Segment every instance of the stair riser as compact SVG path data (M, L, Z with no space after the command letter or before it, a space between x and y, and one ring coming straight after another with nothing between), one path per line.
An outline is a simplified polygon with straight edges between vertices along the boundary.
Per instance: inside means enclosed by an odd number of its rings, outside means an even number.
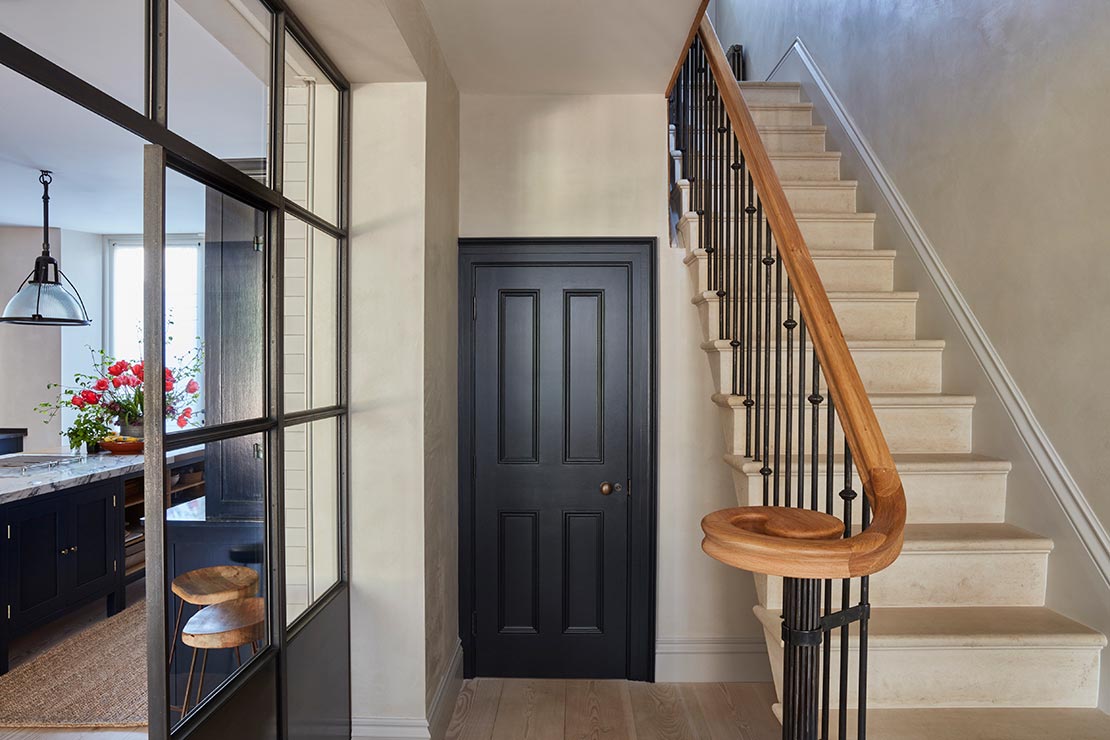
M813 253L814 261L826 291L853 291L874 292L889 291L893 290L894 266L894 259L881 255L869 258L867 254L860 257L827 257L818 252ZM698 294L709 290L707 264L707 255L702 254L686 265L695 281L692 287Z
M825 152L825 133L821 131L779 131L768 129L760 130L760 135L766 149L769 153L780 152L790 153L813 152Z
M825 158L815 159L780 158L772 157L772 163L781 181L835 181L840 179L840 164L838 159Z
M856 187L821 185L794 187L784 184L784 191L793 211L797 213L835 213L848 214L856 212ZM686 213L692 210L690 186L685 181L679 186L681 197L680 201L681 212ZM720 212L731 214L737 211L736 204L731 202L731 194L725 194L730 198L730 202L719 204L714 201L713 208L720 208ZM717 189L713 188L709 197L726 197L717 195ZM739 208L743 209L745 205L740 203Z
M883 350L857 348L852 350L852 355L866 390L870 393L939 393L941 389L942 348L924 350ZM729 395L733 391L732 384L734 360L731 351L712 350L707 352L716 392ZM795 385L790 391L796 398L798 370L797 343L795 342L791 360L794 368ZM812 350L807 353L803 366L807 372L806 393L811 385ZM823 393L827 387L826 378L822 373L819 386ZM786 361L786 351L784 342L783 357L784 368ZM741 351L739 362L743 363L743 355ZM772 355L776 354L773 346Z
M809 250L833 249L874 250L874 221L869 219L839 219L799 218L798 223ZM700 246L699 217L690 214L688 196L680 191L678 199L681 204L681 213L686 214L679 221L679 232L680 244L687 250Z
M955 406L932 406L902 407L876 406L875 413L891 451L895 454L926 453L965 453L970 451L973 407ZM746 408L718 408L721 415L726 451L741 456L745 454L747 421ZM823 455L826 446L827 430L826 417L823 409L818 416L819 427L818 446ZM834 427L834 447L843 448L843 434L838 417ZM783 406L780 433L780 450L785 450L785 424L786 410ZM775 437L774 405L772 400L770 420L771 446ZM792 416L796 434L797 409L792 409ZM812 421L808 411L806 416L807 430ZM761 429L765 418L761 411L760 418ZM755 414L753 409L752 419L754 424Z
M741 84L741 92L748 105L770 104L768 105L796 103L801 102L800 87L751 87Z
M833 182L840 180L840 159L823 157L818 158L778 157L772 156L772 163L781 181L804 181ZM675 176L676 180L684 178L681 153L672 153L675 164Z
M953 707L1093 707L1098 702L1099 653L1098 649L1044 648L1029 649L1019 645L1011 648L921 647L872 646L868 653L868 708ZM782 651L781 636L764 630L777 693L782 696ZM857 707L858 649L849 648L848 707ZM838 707L840 651L834 648L831 653L832 679L831 706ZM839 646L838 636L832 645Z
M758 104L753 107L749 102L749 109L757 127L778 126L812 126L812 108L808 106L804 107L794 107L800 105L795 101L791 103ZM703 130L699 119L689 130L695 136L701 136ZM695 106L698 116L701 116L701 107ZM714 116L713 108L709 108L709 115Z
M911 339L915 337L916 300L896 298L875 300L833 298L831 303L843 334L848 339ZM698 302L703 341L718 340L719 326L718 310L720 302L715 299ZM784 320L787 313L784 305L782 312ZM795 317L800 315L795 307Z
M1003 522L1005 517L1006 473L956 472L910 472L899 470L907 501L907 521L912 524L941 523L984 523ZM738 504L742 506L757 506L763 504L763 477L755 472L749 473L733 468L732 472ZM823 507L825 499L826 468L823 463L818 463L818 504ZM805 467L805 500L810 501L812 491L811 478L813 468L811 459L807 459ZM791 486L795 503L797 494L797 460L795 456L791 467L793 472ZM838 492L843 478L842 467L834 465L834 485ZM834 515L844 520L843 502L837 496L834 500ZM779 480L780 502L785 500L785 483ZM811 449L812 441L807 427L807 451ZM858 506L853 506L854 517L858 517ZM797 443L791 446L796 456ZM773 490L774 479L768 481Z
M870 603L884 607L911 606L1041 606L1044 602L1048 553L998 550L985 551L905 551L893 565L871 577ZM755 574L759 603L774 611L782 608L782 578ZM851 581L853 604L857 596L859 578ZM838 585L834 592L834 600L841 598ZM858 518L858 505L854 513Z

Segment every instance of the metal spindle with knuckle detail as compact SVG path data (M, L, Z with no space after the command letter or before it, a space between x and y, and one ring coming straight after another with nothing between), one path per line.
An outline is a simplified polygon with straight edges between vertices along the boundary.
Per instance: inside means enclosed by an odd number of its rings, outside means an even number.
M732 411L734 434L745 437L741 449L761 474L763 505L731 508L710 513L702 521L704 552L727 565L783 579L782 639L784 648L781 685L783 736L786 740L847 739L849 706L856 703L855 735L866 737L867 629L870 610L868 577L891 564L901 552L906 516L904 492L898 472L803 236L739 87L743 57L736 47L725 53L704 10L699 13L668 90L675 146L681 153L678 176L689 182L691 215L697 215L698 243L705 254L705 304L731 366L717 403Z

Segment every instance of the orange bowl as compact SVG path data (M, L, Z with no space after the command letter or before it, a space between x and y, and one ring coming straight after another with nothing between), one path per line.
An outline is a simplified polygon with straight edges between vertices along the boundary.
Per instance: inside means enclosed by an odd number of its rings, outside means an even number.
M99 443L100 447L112 454L140 454L143 452L144 444L143 440L129 441L124 442L120 441L112 441L104 440Z

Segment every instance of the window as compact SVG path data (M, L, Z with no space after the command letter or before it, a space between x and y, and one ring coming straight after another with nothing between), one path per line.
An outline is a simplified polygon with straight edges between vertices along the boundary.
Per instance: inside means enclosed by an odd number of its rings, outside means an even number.
M175 277L166 281L167 366L182 365L198 348L198 342L203 333L204 312L203 289L203 235L175 235L168 239L166 251L167 274ZM142 238L138 235L109 238L108 304L107 309L108 341L106 351L115 358L134 362L142 359L143 313L143 253ZM198 420L203 419L203 390L205 385L202 381Z

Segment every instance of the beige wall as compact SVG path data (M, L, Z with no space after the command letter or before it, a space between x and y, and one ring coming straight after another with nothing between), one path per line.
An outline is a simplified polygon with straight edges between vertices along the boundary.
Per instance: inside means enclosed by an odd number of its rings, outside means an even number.
M390 10L426 82L357 85L353 94L352 315L352 402L353 632L355 736L380 736L381 732L438 738L444 734L461 678L458 627L457 564L457 263L459 188L459 97L426 17L417 3L389 2Z
M0 427L28 428L29 434L24 441L26 451L58 449L60 424L57 418L50 424L44 424L42 416L33 408L39 403L53 400L57 396L45 388L48 383L59 382L61 361L61 330L56 327L36 327L0 324L0 367L5 368L5 380L0 386ZM6 305L21 281L31 270L36 256L41 253L42 228L20 227L0 227L0 273L4 278L0 294L0 304ZM50 240L57 245L58 232L54 229Z
M1057 0L936 2L929 0L882 4L860 0L718 0L717 29L725 45L740 41L750 55L749 78L763 80L796 36L802 38L910 206L1054 444L1103 523L1110 523L1110 497L1105 484L1110 472L1110 395L1099 388L1099 369L1110 363L1110 346L1100 338L1100 327L1110 316L1109 184L1110 149L1102 144L1110 109L1106 71L1110 66L1110 51L1104 42L1110 29L1110 5L1103 0Z
M667 651L657 657L658 680L698 680L712 677L702 669L720 659L712 646L747 641L759 651L747 658L750 667L727 666L736 671L767 671L761 632L750 611L755 599L751 577L709 559L700 551L700 518L710 511L735 504L728 470L721 458L724 448L706 359L698 347L700 336L681 251L669 247L668 218L666 106L662 95L558 96L462 95L460 231L465 237L648 236L657 238L658 338L659 519L658 638ZM725 661L743 660L732 654Z
M353 711L356 717L424 717L424 654L423 487L423 364L421 296L423 292L425 84L419 83L357 85L353 89L351 264L351 383L352 651Z

